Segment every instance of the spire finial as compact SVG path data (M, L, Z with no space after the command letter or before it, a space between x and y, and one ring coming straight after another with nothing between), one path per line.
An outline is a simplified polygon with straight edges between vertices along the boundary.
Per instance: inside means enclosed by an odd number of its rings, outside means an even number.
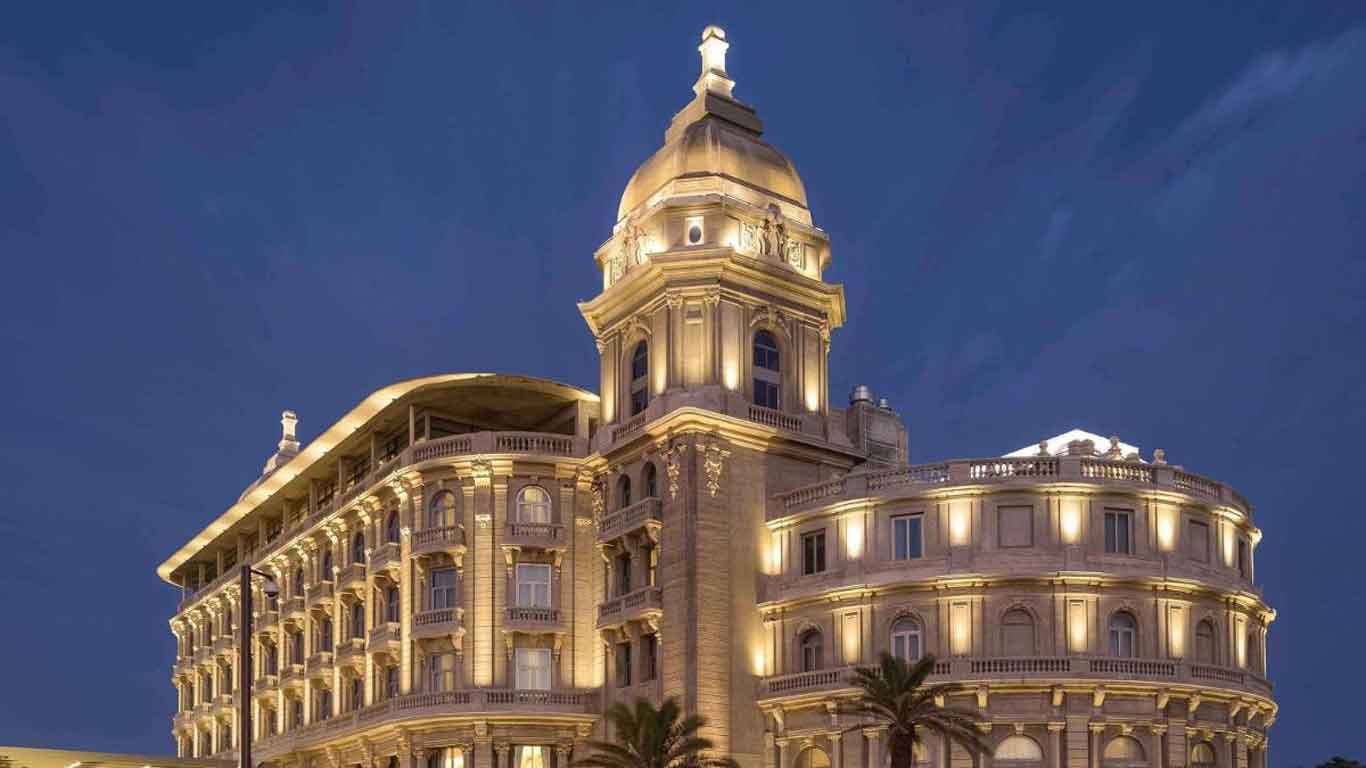
M702 71L694 89L699 97L705 92L716 93L730 99L734 84L727 75L725 63L726 52L729 46L724 29L716 25L710 25L703 30L701 43L698 48L702 58Z
M296 452L300 449L296 434L297 416L293 410L284 410L281 415L282 437L278 445L280 452Z

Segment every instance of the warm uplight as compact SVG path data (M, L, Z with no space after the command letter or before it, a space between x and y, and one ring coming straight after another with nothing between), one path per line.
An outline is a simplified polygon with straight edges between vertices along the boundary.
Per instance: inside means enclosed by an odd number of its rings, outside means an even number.
M1232 523L1225 522L1221 524L1223 536L1222 545L1224 565L1232 568L1235 564L1236 550L1236 530Z
M1069 652L1080 653L1085 651L1087 646L1087 631L1086 608L1084 601L1078 600L1069 601L1068 610L1068 638Z
M970 501L960 500L951 502L949 513L950 544L957 546L968 544L970 537Z
M1160 507L1157 513L1157 531L1159 547L1164 552L1172 551L1175 545L1175 511L1169 507Z
M1235 646L1237 665L1241 667L1245 667L1247 663L1247 650L1246 619L1242 616L1237 616L1235 620Z
M1060 503L1060 526L1062 538L1065 543L1073 544L1079 542L1081 533L1082 504L1081 500L1073 498L1063 498Z
M770 540L768 550L768 573L773 574L779 574L782 570L782 544L780 532L775 531L770 534Z
M753 675L762 676L768 674L766 662L766 655L763 649L755 649L752 655Z
M863 537L864 531L862 517L855 516L848 519L846 523L846 554L849 559L856 559L861 556L863 549Z
M731 362L727 362L724 367L724 383L727 389L733 391L737 390L739 382L739 376L737 363Z
M967 655L970 650L970 606L965 603L957 603L952 605L951 612L951 636L952 652L956 655Z
M856 612L844 615L843 639L844 653L844 660L846 664L853 664L858 662L860 658L860 627L859 616Z
M805 403L807 411L813 413L819 411L819 397L814 387L808 387L805 397Z
M1185 654L1185 627L1184 612L1181 607L1172 605L1168 610L1168 639L1170 656L1174 658L1183 658Z

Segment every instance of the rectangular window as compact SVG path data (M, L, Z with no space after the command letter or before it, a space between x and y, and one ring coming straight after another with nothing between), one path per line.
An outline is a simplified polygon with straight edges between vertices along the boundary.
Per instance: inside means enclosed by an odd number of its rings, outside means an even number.
M631 646L630 641L616 644L615 654L616 668L616 680L618 687L631 686Z
M396 698L400 693L400 667L396 665L385 667L385 697L389 699Z
M300 727L304 725L304 708L302 699L295 699L292 703L292 718L291 727L296 728Z
M517 607L538 607L547 608L551 607L550 592L550 566L546 564L518 564L516 570Z
M803 554L803 575L809 575L824 572L826 568L825 553L825 530L805 534L802 536Z
M385 591L385 622L396 623L400 621L400 593L397 587L388 587ZM450 589L454 589L453 583Z
M650 634L643 637L644 652L643 665L642 680L647 681L655 680L657 675L657 666L658 638L656 634Z
M632 590L631 575L632 558L629 554L624 553L615 557L614 568L616 578L617 594L622 595L628 594Z
M452 568L442 568L431 571L431 581L430 610L455 608L457 603L456 586L456 570Z
M634 389L631 393L631 414L635 415L644 411L648 403L648 394L643 385L638 389Z
M1107 508L1104 513L1105 541L1105 549L1106 553L1131 554L1131 511Z
M922 558L922 530L923 516L919 514L899 516L892 518L893 542L892 557L897 560L914 559Z
M1022 547L1032 547L1032 534L1033 510L1031 506L1000 506L998 510L998 534L999 546L1003 548Z
M1188 553L1190 558L1198 562L1209 562L1209 544L1210 540L1208 524L1192 520L1188 525Z
M516 649L515 659L516 663L516 688L526 690L550 690L550 667L551 661L549 649L524 649Z
M754 403L760 406L775 410L779 408L779 386L775 383L757 377L753 379Z
M437 653L427 657L428 690L432 692L449 691L455 689L455 657L453 653Z
M1237 569L1240 575L1244 578L1249 577L1249 545L1247 540L1239 538L1237 545Z
M328 719L332 714L332 695L330 690L324 690L319 694L317 719L322 720Z

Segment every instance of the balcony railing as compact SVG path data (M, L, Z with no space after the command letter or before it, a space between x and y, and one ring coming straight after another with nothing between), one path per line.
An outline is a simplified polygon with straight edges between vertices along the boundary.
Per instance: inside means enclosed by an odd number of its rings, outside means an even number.
M317 651L308 657L306 664L306 670L309 677L314 677L331 670L333 663L333 653L330 651Z
M599 605L598 618L598 626L608 626L659 614L662 610L662 590L657 587L646 587L604 602Z
M508 544L512 545L547 548L559 546L564 544L563 526L549 523L535 523L511 522L507 524L506 538Z
M397 645L400 641L401 625L397 622L383 622L369 630L368 637L368 647L372 650L381 649L393 645Z
M459 525L430 528L414 532L412 538L412 546L414 554L463 548L465 543L463 526Z
M960 460L857 473L797 488L774 496L766 516L770 521L808 507L829 505L834 500L857 498L891 489L958 484L968 485L1014 483L1024 484L1055 481L1170 489L1239 508L1250 517L1253 510L1244 497L1229 486L1170 466L1083 456L975 459Z
M400 565L400 548L398 543L388 542L374 549L370 555L369 563L374 572L378 573L386 571L392 568L397 569Z
M306 589L306 597L308 605L332 600L334 596L334 586L331 580L315 582L308 585Z
M278 625L279 615L278 611L267 610L256 617L254 627L257 632L274 631Z
M607 541L635 531L643 527L649 522L660 522L662 505L660 498L650 497L603 516L599 528L598 537L600 541Z
M366 581L366 567L365 563L359 562L353 562L341 571L338 577L338 590L351 591L363 589Z
M297 619L302 618L305 612L305 598L301 595L281 599L283 617L289 619Z
M777 429L801 433L803 426L801 417L785 413L755 404L749 404L748 415L749 420Z
M937 662L930 679L936 684L1004 679L1042 679L1055 680L1088 679L1151 680L1247 689L1265 695L1270 695L1270 684L1245 670L1190 663L1177 660L1067 656L1063 657L1006 657L945 659ZM833 668L769 676L759 680L759 697L765 699L794 696L833 695L854 691L850 682L855 666Z
M516 628L529 630L552 629L559 626L561 613L557 608L537 607L512 606L507 608L505 621L509 628Z

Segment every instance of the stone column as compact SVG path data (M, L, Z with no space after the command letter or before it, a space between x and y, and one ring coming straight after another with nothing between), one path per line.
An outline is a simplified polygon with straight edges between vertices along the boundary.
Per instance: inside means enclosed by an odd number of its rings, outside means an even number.
M845 763L842 745L842 732L835 732L828 735L831 745L832 768L845 768Z
M1234 765L1238 768L1249 768L1249 752L1248 747L1247 732L1245 727L1239 727L1235 733L1234 752Z
M867 728L862 731L868 744L869 768L883 768L886 762L884 751L883 737L886 732L886 728Z
M1051 722L1047 724L1047 729L1050 735L1050 746L1053 755L1052 764L1055 768L1065 768L1065 759L1063 739L1063 732L1066 724L1059 722Z
M1093 722L1089 724L1089 730L1091 735L1090 746L1090 768L1100 768L1100 762L1102 745L1101 739L1106 726L1102 723Z
M775 742L777 749L777 768L786 768L788 758L787 751L788 739L784 738L777 738Z
M494 743L494 750L497 762L492 768L510 768L511 749L511 745L506 743Z
M1149 758L1152 768L1161 768L1165 765L1163 743L1163 736L1167 730L1167 726L1163 724L1155 724L1150 724L1151 744L1149 751Z

